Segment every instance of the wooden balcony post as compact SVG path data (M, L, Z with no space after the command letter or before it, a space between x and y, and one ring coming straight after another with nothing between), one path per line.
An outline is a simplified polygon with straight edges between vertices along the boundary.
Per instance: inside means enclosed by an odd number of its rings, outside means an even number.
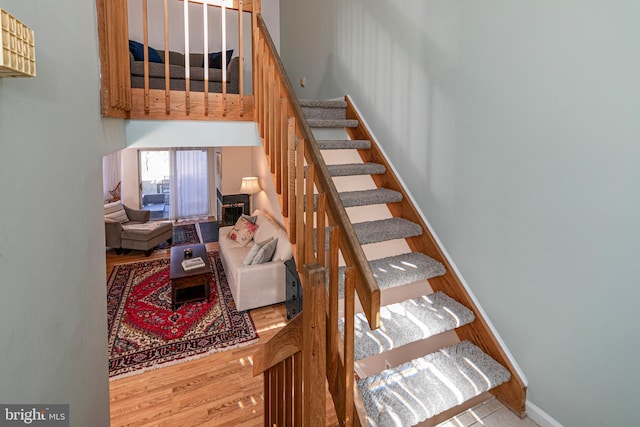
M303 359L304 363L303 372L304 378L303 393L305 397L303 410L304 416L303 426L308 427L324 427L326 423L326 395L325 391L326 349L325 302L326 298L325 283L325 269L318 263L304 265L304 272L305 296L303 300L303 331Z

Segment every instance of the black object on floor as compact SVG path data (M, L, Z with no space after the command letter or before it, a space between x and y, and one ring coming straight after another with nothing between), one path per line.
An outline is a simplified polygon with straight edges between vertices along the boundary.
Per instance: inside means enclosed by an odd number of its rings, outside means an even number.
M293 318L302 311L302 292L299 275L298 274L296 268L295 260L293 258L285 262L286 274L286 307L287 319L289 320Z
M215 221L209 222L201 222L198 224L200 228L201 233L201 237L204 243L214 242L218 242L219 234L219 223Z

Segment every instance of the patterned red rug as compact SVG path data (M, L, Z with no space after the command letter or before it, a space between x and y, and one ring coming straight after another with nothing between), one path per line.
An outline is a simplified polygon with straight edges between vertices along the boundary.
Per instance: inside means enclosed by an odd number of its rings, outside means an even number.
M181 245L194 244L201 243L196 229L196 224L187 224L185 225L174 225L173 230L173 239L172 246Z
M109 375L111 379L139 373L168 364L187 360L255 342L259 337L249 313L237 313L218 252L209 252L212 267L210 300L184 304L174 312L171 307L171 288L169 278L169 258L115 265L107 284L109 347Z
M173 228L172 244L170 245L167 241L161 243L156 246L156 249L167 249L173 246L193 244L201 243L197 229L195 224L185 224L183 225L174 225Z

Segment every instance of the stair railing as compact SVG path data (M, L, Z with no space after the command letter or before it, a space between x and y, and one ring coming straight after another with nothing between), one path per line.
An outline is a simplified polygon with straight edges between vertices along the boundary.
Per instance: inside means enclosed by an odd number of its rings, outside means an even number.
M265 373L265 385L279 384L269 394L265 393L265 425L279 424L277 420L295 418L295 412L288 412L287 394L278 387L287 378L295 378L296 361L304 366L302 372L320 372L327 380L338 418L343 425L358 425L362 415L354 405L354 317L356 292L371 329L378 329L380 320L380 291L375 279L297 99L262 17L258 14L254 18L254 91L256 102L256 119L277 191L281 196L282 213L286 220L297 266L302 271L303 301L302 321L293 321L254 355L255 374ZM324 409L312 404L325 389L316 389L310 394L305 394L306 386L301 397L307 411L314 411L313 415L303 411L315 423L306 425L324 425ZM345 263L344 338L339 332L338 323L340 308L338 295L340 254ZM315 309L325 312L326 332L320 319L308 319L316 313L306 304L314 304ZM309 349L298 334L316 344ZM312 379L302 378L303 383L318 384ZM327 281L329 290L326 303L324 297ZM285 388L298 384L285 382ZM326 357L319 357L320 352L326 352ZM277 353L278 357L269 356Z
M102 114L109 117L155 119L198 119L253 120L253 96L244 94L244 72L243 11L256 15L260 10L260 0L183 0L182 16L171 16L172 20L182 20L184 24L184 90L172 90L169 54L169 2L178 0L140 0L128 4L127 0L96 0L102 79ZM227 51L226 40L231 34L227 34L226 9L238 10L238 25L239 83L238 94L227 94L228 73L226 55L222 54L222 74L221 93L209 93L209 82L210 70L208 60L209 36L212 31L220 31L222 43L222 53ZM158 52L164 52L164 89L150 89L149 32L149 1L163 6L163 22L154 24L154 28L163 28L164 47ZM128 5L140 8L142 17L143 71L143 88L132 88L128 41ZM189 4L201 4L202 38L203 42L204 76L202 92L191 92L191 65L199 68L199 64L190 64L190 16L194 11ZM208 13L210 7L221 8L220 21L209 24Z

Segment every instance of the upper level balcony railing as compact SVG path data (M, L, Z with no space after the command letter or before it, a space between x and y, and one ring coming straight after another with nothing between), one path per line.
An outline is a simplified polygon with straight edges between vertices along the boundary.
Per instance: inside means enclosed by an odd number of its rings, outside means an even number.
M254 103L252 73L254 67L253 42L260 5L260 0L97 0L102 86L102 116L137 119L204 120L254 120Z

